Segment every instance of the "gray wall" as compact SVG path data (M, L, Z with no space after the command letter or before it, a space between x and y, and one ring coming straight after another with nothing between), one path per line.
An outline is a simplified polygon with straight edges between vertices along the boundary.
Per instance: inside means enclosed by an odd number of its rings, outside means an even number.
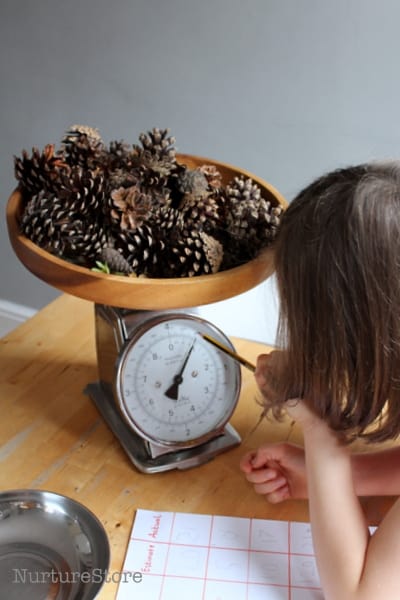
M0 0L0 141L0 195L3 214L8 196L15 185L13 174L13 155L50 142L58 143L66 127L76 122L98 127L106 141L123 138L135 143L140 132L156 126L170 128L177 139L179 151L212 157L246 168L274 184L289 199L311 179L327 169L375 158L398 156L400 78L398 74L400 3L394 0L204 0L67 0ZM1 221L0 299L40 309L59 293L29 274L14 255L9 244L4 217ZM224 313L229 333L240 334L249 331L243 315L253 313L249 318L259 333L253 303L259 311L265 303L266 337L274 327L273 292L261 285L262 290L216 309L213 315Z

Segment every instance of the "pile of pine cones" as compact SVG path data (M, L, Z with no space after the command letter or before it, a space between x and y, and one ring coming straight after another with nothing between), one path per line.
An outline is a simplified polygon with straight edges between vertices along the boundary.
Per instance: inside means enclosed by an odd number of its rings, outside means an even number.
M24 198L24 209L21 220L21 230L26 237L45 250L66 260L105 272L152 277L187 277L213 273L245 263L255 257L274 237L282 210L263 199L260 187L250 179L236 177L227 185L223 185L220 173L214 166L205 164L193 170L177 162L175 139L169 135L169 130L153 129L139 136L139 144L130 145L123 141L112 141L107 147L96 129L75 124L65 133L58 151L53 144L46 145L42 152L33 147L31 156L24 150L21 157L15 157L15 174Z

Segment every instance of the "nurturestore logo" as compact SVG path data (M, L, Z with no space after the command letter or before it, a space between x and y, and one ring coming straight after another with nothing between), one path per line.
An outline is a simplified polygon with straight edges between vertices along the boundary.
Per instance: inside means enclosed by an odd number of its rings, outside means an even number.
M21 569L13 568L13 583L18 584L40 584L49 583L53 584L100 583L127 583L131 582L136 583L141 583L143 576L142 572L127 571L121 572L111 572L96 568L90 571L78 572L80 571L62 572L54 570L46 571L33 571L23 568Z

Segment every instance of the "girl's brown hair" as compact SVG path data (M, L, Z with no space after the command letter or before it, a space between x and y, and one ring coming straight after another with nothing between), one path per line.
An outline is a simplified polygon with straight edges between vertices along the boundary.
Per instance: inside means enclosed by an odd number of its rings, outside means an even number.
M307 400L315 412L348 440L360 435L370 441L381 441L395 437L400 433L400 162L367 164L338 170L323 176L301 192L289 206L282 219L275 245L276 272L280 299L280 318L278 332L278 345L284 350L277 375L279 399L271 408L277 413L283 399L301 397Z

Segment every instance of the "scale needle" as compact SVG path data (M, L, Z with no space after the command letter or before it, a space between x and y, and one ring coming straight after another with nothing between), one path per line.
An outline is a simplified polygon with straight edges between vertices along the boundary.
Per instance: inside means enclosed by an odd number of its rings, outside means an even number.
M222 344L209 335L200 333L201 337L219 349L244 366L250 370L254 373L256 368L254 364L253 364L246 359L227 347Z
M183 374L189 359L194 347L196 339L195 338L190 348L186 355L182 365L180 371L174 376L172 385L166 390L165 395L170 398L174 400L178 400L178 396L179 386L183 381Z

